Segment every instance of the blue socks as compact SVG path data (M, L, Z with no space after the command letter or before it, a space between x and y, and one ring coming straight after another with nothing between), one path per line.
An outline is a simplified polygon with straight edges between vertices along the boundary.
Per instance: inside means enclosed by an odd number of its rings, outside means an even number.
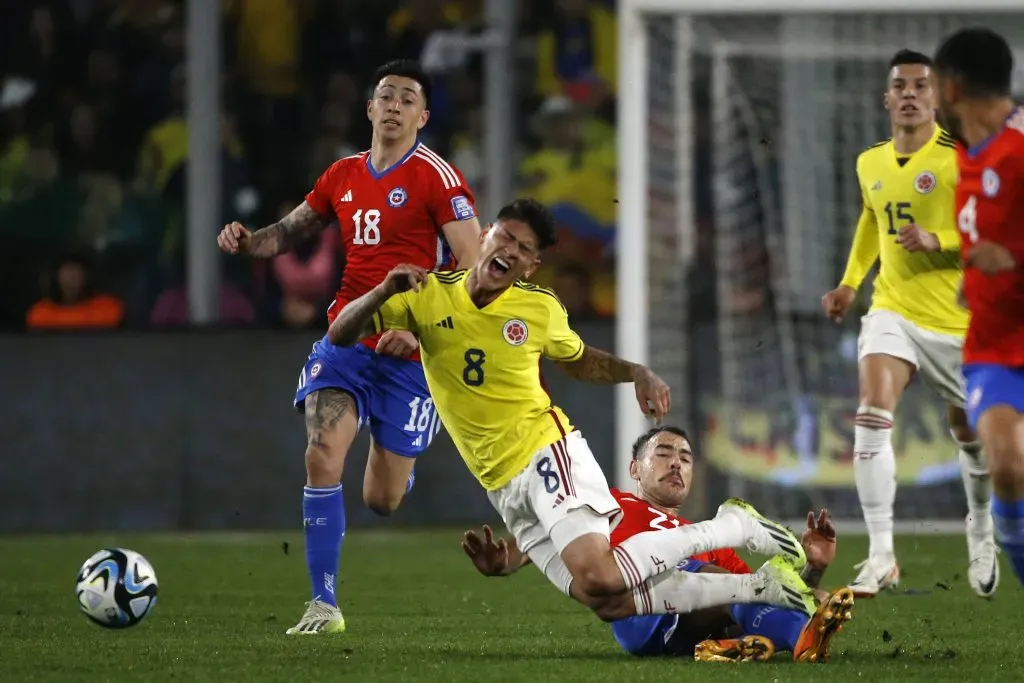
M304 487L303 509L306 555L307 564L312 587L312 598L337 606L336 584L342 544L346 525L342 486L338 484L330 487Z
M778 650L793 650L805 625L810 621L806 614L800 611L756 603L754 604L736 604L732 606L731 611L734 620L741 628L744 634L764 636L771 640Z
M992 509L996 539L1010 560L1019 581L1024 584L1024 500L1012 501L1005 501L996 496L993 498Z

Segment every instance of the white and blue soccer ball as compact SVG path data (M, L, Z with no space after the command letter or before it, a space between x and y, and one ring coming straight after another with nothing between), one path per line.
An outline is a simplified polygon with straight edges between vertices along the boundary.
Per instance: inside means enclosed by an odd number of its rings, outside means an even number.
M157 601L158 583L152 566L147 559L137 552L126 549L103 549L90 557L82 566L77 575L75 591L81 611L92 621L106 628L119 629L137 625L151 612Z

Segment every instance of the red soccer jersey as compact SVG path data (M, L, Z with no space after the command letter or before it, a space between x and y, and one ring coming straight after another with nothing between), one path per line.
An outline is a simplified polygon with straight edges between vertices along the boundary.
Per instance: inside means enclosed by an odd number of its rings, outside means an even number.
M661 511L648 503L631 494L612 488L611 492L621 506L623 513L621 520L611 533L611 546L616 546L636 534L653 530L662 530L675 528L679 526L691 524L689 521ZM718 566L734 574L746 574L751 573L750 567L731 549L721 549L693 556L697 560Z
M413 264L431 270L449 270L455 262L440 228L446 223L471 219L476 216L474 197L459 170L418 141L401 161L379 174L373 169L368 151L337 161L322 174L305 198L308 205L320 216L337 220L345 254L345 266L340 288L328 312L328 323L332 322L343 307L382 282L390 270L403 263ZM370 348L376 347L378 336L363 341Z
M971 316L964 349L964 363L990 363L1013 367L1024 366L1024 110L1018 109L1009 118L1000 132L973 150L959 149L959 180L956 193L956 208L964 261L969 258L972 245L979 241L995 242L1009 249L1017 264L1015 270L988 276L973 268L966 268L964 278L964 293Z

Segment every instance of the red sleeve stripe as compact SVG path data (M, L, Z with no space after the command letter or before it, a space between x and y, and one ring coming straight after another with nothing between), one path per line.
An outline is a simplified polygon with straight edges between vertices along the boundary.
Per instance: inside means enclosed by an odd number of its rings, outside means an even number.
M415 156L427 162L436 170L442 179L445 190L449 190L459 186L461 184L455 171L451 165L430 149L421 144L415 153Z

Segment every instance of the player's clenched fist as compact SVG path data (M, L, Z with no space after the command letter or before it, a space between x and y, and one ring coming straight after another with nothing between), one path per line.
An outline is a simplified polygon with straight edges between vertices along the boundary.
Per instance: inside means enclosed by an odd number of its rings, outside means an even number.
M939 251L941 247L937 236L927 231L915 224L911 224L903 227L898 231L897 242L906 250L912 252L934 252Z
M671 410L671 396L669 387L663 380L647 367L639 367L634 378L634 385L636 397L642 411L646 415L654 419L656 423L660 423L663 418Z
M232 222L224 227L218 236L217 241L219 248L223 251L230 254L247 254L249 250L251 232L238 222Z
M416 292L425 283L428 275L428 271L421 267L408 264L402 264L391 270L383 283L389 294L395 294L411 290Z
M408 331L402 330L387 330L380 338L375 349L376 354L385 355L400 358L408 358L419 348L419 343L415 335Z
M987 275L992 275L1000 272L1012 270L1016 267L1015 261L1010 251L1005 247L990 241L979 241L971 246L967 261L968 266L976 268Z
M856 299L856 290L846 285L840 285L839 287L825 294L822 298L822 305L825 315L832 321L837 323L841 322Z

